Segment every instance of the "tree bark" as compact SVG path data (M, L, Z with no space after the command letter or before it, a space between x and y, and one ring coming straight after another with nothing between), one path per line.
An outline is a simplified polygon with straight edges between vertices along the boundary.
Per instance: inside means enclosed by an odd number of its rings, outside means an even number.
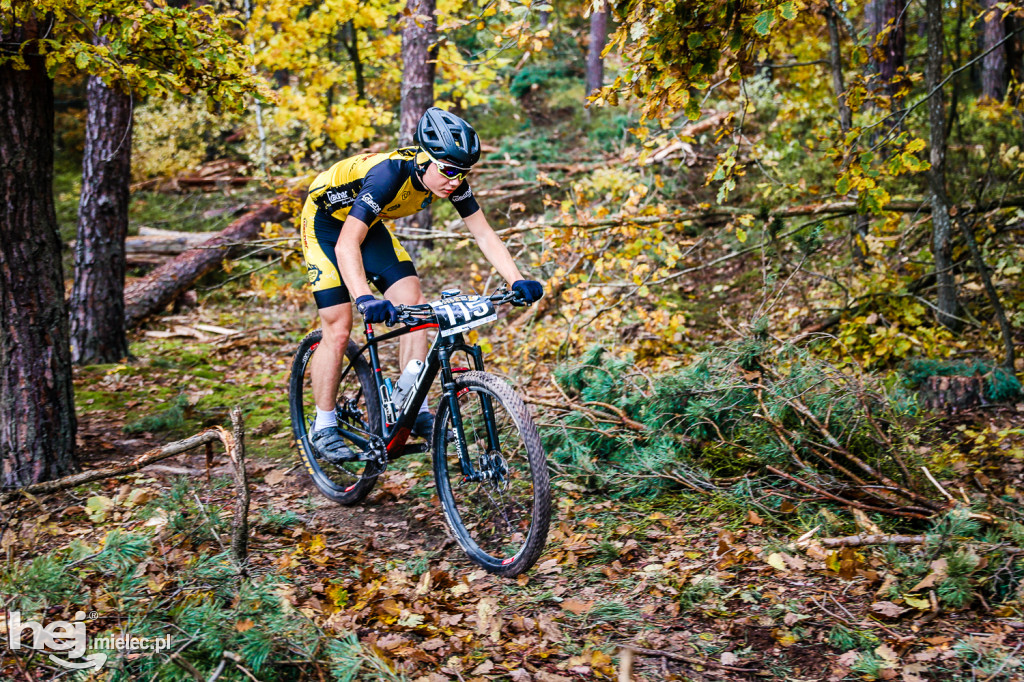
M897 73L905 64L906 42L906 0L877 0L874 4L874 17L873 33L876 42L873 52L876 69L885 91L890 98L894 98L898 88ZM887 27L892 27L882 36ZM896 108L895 103L891 103L891 108Z
M1006 95L1008 81L1006 52L1006 47L1004 43L987 54L982 61L982 71L981 75L982 89L982 95L1001 102ZM988 50L1005 39L1006 35L1006 26L1001 16L1002 12L996 8L997 0L981 0L985 12L982 25L982 50Z
M357 95L360 100L366 100L365 82L363 70L363 65L359 51L359 31L355 28L353 20L343 24L340 40L341 44L348 54L353 66Z
M927 53L925 84L930 96L928 103L928 111L930 131L930 169L927 174L932 212L933 236L933 254L935 266L937 291L936 305L940 323L954 330L960 326L956 316L959 310L955 277L953 272L951 203L947 193L945 171L946 143L946 125L944 111L944 94L941 87L944 46L942 6L942 0L926 0L926 15Z
M846 99L839 28L836 12L830 5L824 8L829 35L830 49L830 63L832 75L832 80L839 118L840 130L845 135L852 128L852 113ZM852 217L850 222L851 252L855 261L863 267L866 263L866 254L864 238L867 234L869 227L869 218L865 215L859 214Z
M403 83L401 89L399 146L412 145L417 123L421 116L434 102L434 86L437 50L436 0L407 0L407 10L409 14L402 32Z
M408 17L402 31L403 82L401 90L399 146L407 146L413 144L416 126L421 116L434 102L434 83L436 72L437 45L436 0L407 0ZM408 218L397 221L398 228L406 231L412 229L429 231L432 227L432 215L429 207ZM422 248L431 246L429 242L414 241L405 245L414 261Z
M957 222L971 253L975 266L981 276L985 290L988 296L1001 331L1004 347L1004 367L1014 372L1016 356L1015 352L1013 330L991 278L990 273L974 234L973 226L976 220L968 222L965 217L957 216Z
M197 248L188 250L127 287L125 291L125 326L129 329L136 327L146 318L159 312L190 288L197 279L213 270L238 247L233 245L256 238L264 222L280 222L288 217L273 201L266 201L234 222L218 235Z
M25 69L16 69L10 60L0 66L0 302L0 486L21 486L60 477L73 471L76 423L69 344L69 331L61 259L61 248L53 202L53 82L47 74L43 57L32 55L39 50L35 41L49 28L34 21L3 20L0 24L0 42L16 50L19 43L29 43L24 56Z
M75 365L116 362L128 355L128 345L124 322L125 242L127 237L132 134L132 102L129 93L106 86L100 78L89 76L87 88L88 110L74 268L74 283L71 298L71 356Z
M590 28L586 70L586 91L588 96L603 86L603 60L602 53L606 44L607 32L608 8L607 2L602 2L600 9L592 12L590 18Z

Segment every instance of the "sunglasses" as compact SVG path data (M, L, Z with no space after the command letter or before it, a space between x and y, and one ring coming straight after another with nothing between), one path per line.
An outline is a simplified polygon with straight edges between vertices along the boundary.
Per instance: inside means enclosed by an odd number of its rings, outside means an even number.
M447 179L462 180L469 174L471 169L466 169L447 163L435 159L428 156L435 165L440 174Z

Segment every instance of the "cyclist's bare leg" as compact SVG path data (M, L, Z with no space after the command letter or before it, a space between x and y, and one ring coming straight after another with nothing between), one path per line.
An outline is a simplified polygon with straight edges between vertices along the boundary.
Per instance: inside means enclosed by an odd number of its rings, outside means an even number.
M326 411L335 409L340 378L345 352L349 339L352 322L352 303L344 303L319 310L324 338L317 347L311 360L311 376L314 397L317 407Z
M421 290L421 286L419 278L415 276L408 276L396 282L386 290L385 297L396 304L421 304L426 302ZM415 358L425 362L428 347L426 329L404 335L399 340L399 371Z

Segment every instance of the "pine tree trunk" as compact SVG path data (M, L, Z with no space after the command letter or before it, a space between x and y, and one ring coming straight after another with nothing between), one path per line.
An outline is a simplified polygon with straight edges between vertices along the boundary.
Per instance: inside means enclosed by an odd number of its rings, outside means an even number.
M933 235L933 254L935 266L937 291L936 304L939 321L944 325L954 329L960 326L956 317L959 310L955 276L953 272L952 251L952 222L950 214L951 206L947 191L945 161L947 144L944 106L944 94L941 87L944 47L942 0L926 0L927 59L926 63L925 84L930 96L927 104L930 130L930 159L931 167L927 174L932 211Z
M983 57L981 78L982 84L982 95L1001 102L1007 92L1007 73L1006 46L1001 44ZM983 51L991 49L1005 39L1006 33L1006 25L1001 17L1002 11L994 8L998 0L982 0L983 8L988 11L984 16L982 26L982 45Z
M403 78L401 91L399 145L406 146L413 144L416 126L423 113L433 105L437 50L436 0L407 0L408 17L402 31ZM427 207L410 217L396 221L399 229L431 230L432 226L431 210ZM430 242L411 241L404 244L414 261L421 249L430 246Z
M130 175L132 116L130 94L108 87L98 77L89 77L87 88L88 110L74 270L74 282L71 299L71 353L74 364L92 364L118 361L129 353L124 321L125 243L127 234Z
M402 46L403 74L401 91L399 145L406 146L412 144L416 126L421 116L434 102L435 61L437 56L436 0L407 0L408 17L402 31Z
M0 65L0 281L0 468L0 486L20 486L61 477L74 471L75 421L67 310L65 305L61 252L52 195L53 167L53 81L48 77L43 58L30 55L39 48L34 41L25 50L27 69L17 70L10 61ZM8 19L0 23L0 42L9 46L36 39L46 29L33 22L12 26Z
M605 46L607 35L608 5L604 1L599 10L594 10L590 17L590 28L586 72L586 89L588 96L603 86L603 60L602 53Z

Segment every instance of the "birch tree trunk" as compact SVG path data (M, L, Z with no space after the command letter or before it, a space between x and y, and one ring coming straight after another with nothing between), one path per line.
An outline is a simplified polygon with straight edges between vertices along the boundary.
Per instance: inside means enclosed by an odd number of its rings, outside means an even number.
M16 69L11 61L0 65L0 201L4 209L0 215L0 485L17 487L61 477L73 471L76 424L69 345L68 313L65 304L60 241L53 202L53 81L48 77L43 57L36 55L38 40L50 28L31 21L21 24L7 20L0 22L0 43L17 45L27 43L24 53L25 69Z
M129 93L106 86L101 79L91 75L88 79L87 92L88 107L82 181L74 265L74 280L70 308L72 361L76 364L89 364L117 362L129 353L124 321L125 242L127 236L132 135L132 103Z

